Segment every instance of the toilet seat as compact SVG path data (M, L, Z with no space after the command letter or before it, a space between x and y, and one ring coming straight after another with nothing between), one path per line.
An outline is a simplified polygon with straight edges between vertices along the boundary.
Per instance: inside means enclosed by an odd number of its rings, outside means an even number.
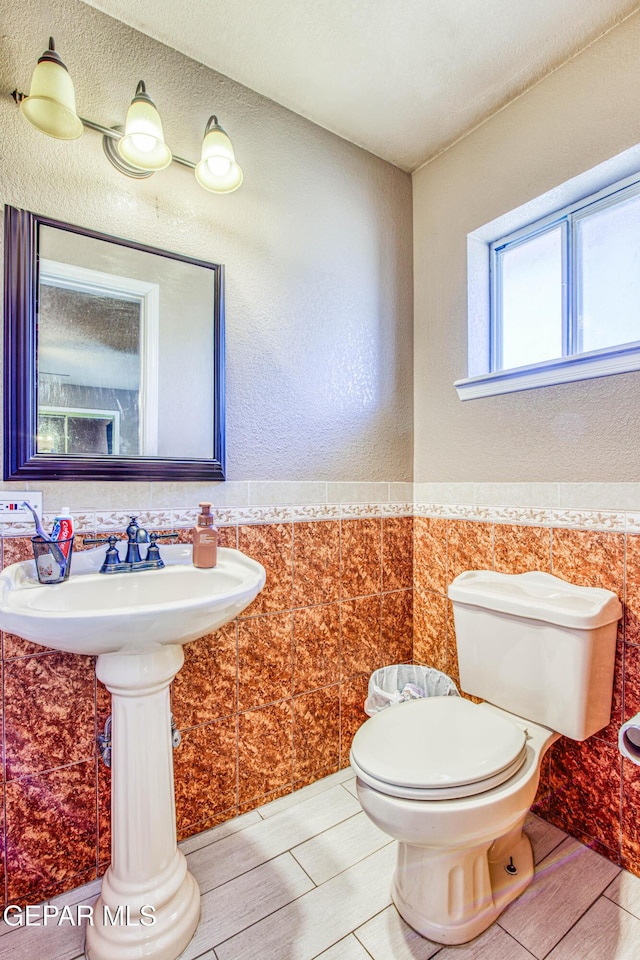
M375 790L393 797L426 800L448 800L472 796L487 791L507 781L521 768L526 756L526 731L500 713L459 697L432 697L392 706L373 716L356 732L351 751L351 764L358 777Z

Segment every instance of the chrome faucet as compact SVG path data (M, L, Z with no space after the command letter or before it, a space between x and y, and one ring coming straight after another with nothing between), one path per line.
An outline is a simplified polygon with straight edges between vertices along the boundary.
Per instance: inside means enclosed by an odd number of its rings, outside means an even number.
M120 560L120 556L116 545L119 541L116 536L112 535L105 539L84 540L84 544L96 544L107 543L108 545L104 561L100 569L100 573L110 574L139 571L163 568L165 564L160 555L157 540L177 536L176 532L161 534L154 532L150 534L145 529L140 527L135 516L131 516L127 531L127 551L125 561ZM143 542L148 544L146 555L143 560L140 553L140 546Z

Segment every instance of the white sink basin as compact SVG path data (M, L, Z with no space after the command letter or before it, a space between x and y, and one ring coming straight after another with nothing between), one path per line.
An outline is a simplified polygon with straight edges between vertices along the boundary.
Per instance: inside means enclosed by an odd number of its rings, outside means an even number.
M235 549L219 548L217 566L211 569L197 569L191 564L191 546L179 544L162 546L164 569L104 575L98 572L105 556L104 547L78 552L73 555L69 580L55 585L43 585L38 582L34 560L10 565L0 575L0 628L36 643L63 651L88 655L152 650L163 644L184 644L216 629L239 614L254 599L266 582L263 566Z

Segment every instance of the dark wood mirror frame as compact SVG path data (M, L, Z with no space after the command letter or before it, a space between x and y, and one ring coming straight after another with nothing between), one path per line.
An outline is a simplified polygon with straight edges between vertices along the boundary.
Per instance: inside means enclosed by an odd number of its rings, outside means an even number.
M5 205L4 310L4 480L200 480L217 481L225 479L224 349L224 269L222 265L213 264L61 222ZM213 317L214 377L213 458L188 460L158 457L66 456L36 453L37 409L37 334L39 277L38 262L38 240L40 226L48 226L213 270L215 274L215 293Z

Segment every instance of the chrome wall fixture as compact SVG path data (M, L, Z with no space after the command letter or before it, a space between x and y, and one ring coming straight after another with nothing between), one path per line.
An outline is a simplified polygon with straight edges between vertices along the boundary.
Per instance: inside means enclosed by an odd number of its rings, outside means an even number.
M103 733L97 735L97 741L98 749L104 764L110 768L111 764L112 739L111 735L112 715L109 715L105 723Z
M56 50L54 40L50 38L48 48L39 59L33 74L29 96L14 89L12 96L29 122L42 132L56 139L71 140L81 137L85 127L102 133L104 152L114 167L127 176L138 179L148 177L169 166L172 161L194 170L197 181L206 190L216 193L231 193L241 185L244 176L236 160L230 139L213 114L206 123L200 162L196 164L173 154L165 142L160 116L146 89L144 81L139 82L128 110L124 129L102 125L77 115L73 83L66 67Z
M97 740L98 750L105 766L111 768L112 746L112 736L111 732L112 722L112 715L109 715L105 723L103 733L97 735ZM180 745L182 738L181 733L176 724L173 714L171 714L171 740L173 749L175 749Z

